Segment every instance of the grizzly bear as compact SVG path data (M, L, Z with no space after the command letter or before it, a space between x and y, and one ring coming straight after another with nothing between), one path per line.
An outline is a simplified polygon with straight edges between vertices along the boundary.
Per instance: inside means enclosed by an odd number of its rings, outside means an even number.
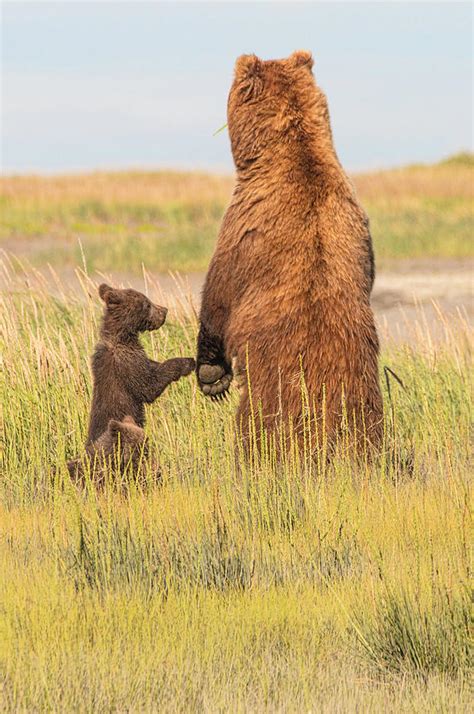
M374 262L368 220L341 165L333 145L327 99L313 78L311 53L299 51L282 60L263 61L251 54L238 58L228 100L228 128L236 171L236 187L223 221L203 289L197 352L197 379L203 393L216 400L226 394L235 372L239 379L241 393L237 419L244 435L248 435L252 420L258 417L260 425L273 432L278 424L290 422L301 433L308 407L315 420L314 437L334 446L341 433L353 435L358 446L379 445L382 437L382 402L378 374L379 344L369 299L374 279Z
M102 283L99 288L99 294L105 305L99 341L92 359L93 394L86 449L87 457L109 457L120 440L120 464L127 462L144 447L145 404L150 404L173 382L191 373L195 367L194 358L173 358L161 363L149 359L139 339L139 332L158 330L166 320L167 309L152 303L145 295L132 289L116 289ZM76 460L68 464L69 470L75 472Z

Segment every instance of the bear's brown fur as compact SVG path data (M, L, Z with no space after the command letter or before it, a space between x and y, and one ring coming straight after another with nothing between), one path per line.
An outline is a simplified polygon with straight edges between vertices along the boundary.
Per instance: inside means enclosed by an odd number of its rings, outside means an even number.
M119 433L121 454L119 463L130 461L131 454L137 453L145 443L143 428L145 424L145 414L144 405L152 403L166 388L169 384L191 373L195 367L194 358L173 358L161 363L149 359L139 339L139 332L158 330L166 320L167 309L154 304L143 294L131 289L115 289L103 283L99 288L99 294L106 305L100 333L100 339L92 359L93 385L93 394L86 449L87 456L98 462L97 456L108 457L117 444ZM68 464L70 472L76 469L76 460Z
M253 55L240 57L236 63L235 76L228 99L228 126L237 175L233 198L224 217L203 290L198 343L197 378L203 392L216 399L227 391L234 371L242 377L238 421L245 435L252 413L258 413L260 403L264 425L271 430L281 420L291 419L298 428L302 422L302 373L310 406L314 405L319 438L323 427L332 444L340 433L344 413L359 446L367 441L378 447L382 433L382 403L378 375L378 339L369 300L374 278L374 264L368 220L334 151L326 97L313 80L311 53L300 51L281 61L262 61Z

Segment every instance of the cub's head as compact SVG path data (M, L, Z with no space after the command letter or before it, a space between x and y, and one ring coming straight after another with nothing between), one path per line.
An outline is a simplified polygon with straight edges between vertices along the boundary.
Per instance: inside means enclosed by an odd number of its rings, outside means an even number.
M105 318L108 329L114 331L118 334L136 334L140 332L157 330L164 324L167 314L167 309L153 303L143 294L132 289L115 289L104 283L99 286L99 294L106 306Z
M244 168L259 158L265 151L269 152L284 137L299 126L311 112L319 93L315 83L312 71L313 61L311 53L306 51L296 51L287 59L263 61L254 55L243 55L236 60L234 78L228 98L228 126L234 158L237 168Z

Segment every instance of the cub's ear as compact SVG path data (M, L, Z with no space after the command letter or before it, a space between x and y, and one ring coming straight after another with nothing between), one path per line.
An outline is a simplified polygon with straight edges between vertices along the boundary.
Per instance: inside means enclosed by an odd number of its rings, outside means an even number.
M122 438L132 435L136 433L144 433L143 429L139 427L131 416L125 416L122 421L115 419L109 420L108 425L108 429L110 434L112 438L116 438L120 434Z
M314 61L311 52L304 50L298 50L293 53L290 57L291 64L296 68L305 66L309 70L311 71L314 64Z
M112 438L115 439L121 431L121 424L118 420L112 419L110 419L108 425L108 430Z
M108 426L108 430L113 440L115 441L120 433L120 435L122 440L127 437L128 437L131 432L133 432L133 427L126 417L123 421L119 421L115 419L109 420ZM137 428L135 424L135 428Z
M107 305L115 303L116 304L121 302L122 300L121 292L104 283L99 286L98 292L100 297Z
M262 74L263 62L254 54L249 55L242 55L237 58L235 65L235 77L238 82L244 84L243 88L245 91L246 98L256 94L260 91L262 84Z

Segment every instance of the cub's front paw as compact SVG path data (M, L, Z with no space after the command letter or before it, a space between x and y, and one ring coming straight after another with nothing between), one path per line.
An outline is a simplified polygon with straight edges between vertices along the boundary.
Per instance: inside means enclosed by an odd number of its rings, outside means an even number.
M226 372L225 368L221 365L202 364L198 368L197 373L198 383L204 395L209 396L213 399L220 399L224 397L229 388L232 379L232 375L231 371Z
M181 370L182 376L186 376L190 374L194 371L196 367L196 363L194 359L192 358L182 358L181 363L182 370L181 368Z

